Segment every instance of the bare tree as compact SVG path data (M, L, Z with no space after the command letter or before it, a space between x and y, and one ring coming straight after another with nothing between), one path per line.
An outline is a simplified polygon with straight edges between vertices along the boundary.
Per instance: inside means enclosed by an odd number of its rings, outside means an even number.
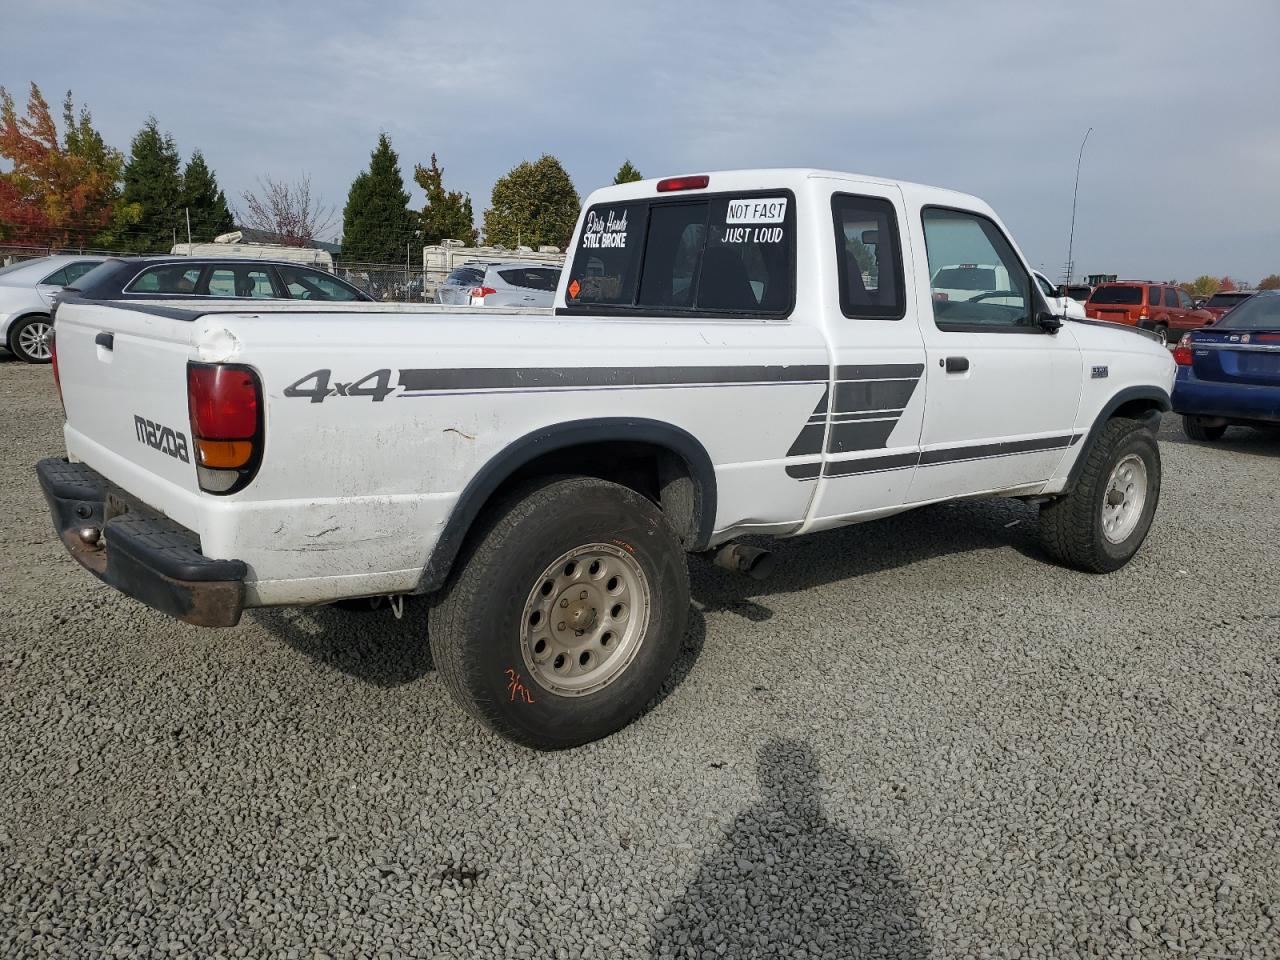
M243 226L277 235L285 245L303 246L331 228L334 220L334 208L324 205L320 198L312 196L310 175L306 174L295 183L275 179L268 175L258 178L258 191L243 191L244 213L237 212L238 218Z

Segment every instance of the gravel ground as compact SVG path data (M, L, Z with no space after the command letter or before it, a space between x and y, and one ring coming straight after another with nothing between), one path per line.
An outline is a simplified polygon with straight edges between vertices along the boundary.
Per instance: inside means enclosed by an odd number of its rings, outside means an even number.
M59 450L59 410L48 371L0 357L2 570L0 605L0 956L557 957L1280 957L1280 508L1280 439L1235 430L1217 447L1187 444L1171 422L1162 431L1166 489L1146 548L1121 574L1097 578L1053 567L1035 547L1035 512L1017 503L967 503L781 544L780 571L763 585L695 564L693 625L681 663L658 706L608 741L553 756L526 752L486 735L449 703L429 661L421 606L392 617L324 609L250 613L236 630L206 631L167 620L99 585L55 544L31 466Z

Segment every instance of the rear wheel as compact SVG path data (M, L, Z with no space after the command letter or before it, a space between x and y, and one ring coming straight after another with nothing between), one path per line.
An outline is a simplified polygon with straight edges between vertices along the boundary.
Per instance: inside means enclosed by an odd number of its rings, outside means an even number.
M655 504L626 487L593 478L548 479L490 510L430 611L428 627L433 657L445 686L466 711L504 737L542 750L570 747L606 736L632 721L657 692L675 660L683 639L690 602L683 546Z
M1191 439L1203 442L1213 442L1221 439L1227 429L1226 425L1207 425L1202 418L1189 415L1183 415L1182 422L1184 433Z
M49 363L51 359L52 323L48 316L34 315L19 320L10 331L8 345L11 352L27 363Z
M1079 478L1071 493L1040 507L1040 531L1043 547L1061 563L1090 572L1111 572L1125 565L1139 549L1151 526L1159 496L1161 480L1161 463L1155 436L1142 422L1115 418L1103 426L1088 452Z

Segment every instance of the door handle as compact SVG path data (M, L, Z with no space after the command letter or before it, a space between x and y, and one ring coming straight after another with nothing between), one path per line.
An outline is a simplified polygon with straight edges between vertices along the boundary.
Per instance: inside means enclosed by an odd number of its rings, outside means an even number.
M95 344L109 350L113 350L114 344L114 337L113 333L107 332L99 332L95 337Z
M955 373L968 371L970 366L968 358L964 357L948 357L942 362L947 373Z

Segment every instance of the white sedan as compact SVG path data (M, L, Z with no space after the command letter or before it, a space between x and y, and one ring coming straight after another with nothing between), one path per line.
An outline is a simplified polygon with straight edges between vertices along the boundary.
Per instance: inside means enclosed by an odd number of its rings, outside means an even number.
M51 310L55 297L63 287L73 283L102 262L106 258L69 255L58 255L22 261L0 268L0 344L5 346L20 359L30 363L50 363L52 329Z

